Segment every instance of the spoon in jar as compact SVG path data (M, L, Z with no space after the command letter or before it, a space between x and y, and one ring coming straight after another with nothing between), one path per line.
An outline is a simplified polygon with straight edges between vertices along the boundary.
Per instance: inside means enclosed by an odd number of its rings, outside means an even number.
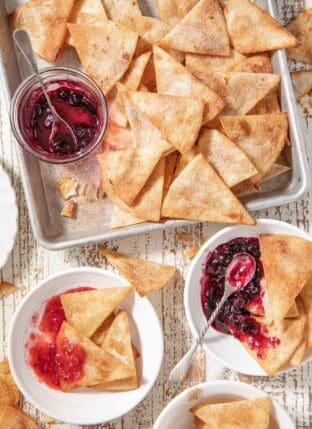
M41 88L50 110L52 117L53 116L51 133L49 137L49 146L52 151L55 145L70 145L73 152L77 150L78 146L77 138L70 126L57 112L51 101L50 97L46 89L40 73L37 66L29 36L26 30L18 29L13 32L13 38L21 53L27 62L33 73L39 81Z
M217 304L215 309L211 315L204 328L198 337L195 343L174 368L169 375L169 380L179 385L185 378L189 370L193 356L198 347L204 343L207 332L214 321L226 300L234 293L244 288L252 279L256 270L256 262L253 256L246 253L236 253L226 270L224 285L224 292L222 298Z

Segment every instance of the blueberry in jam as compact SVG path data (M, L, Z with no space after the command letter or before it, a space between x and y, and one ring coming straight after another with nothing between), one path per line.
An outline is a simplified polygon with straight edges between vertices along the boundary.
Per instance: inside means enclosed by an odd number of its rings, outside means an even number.
M262 284L264 277L264 272L260 257L259 239L255 237L241 237L220 245L214 250L208 254L204 266L200 282L201 288L201 301L203 312L208 320L222 297L224 292L224 285L227 268L237 254L245 254L250 255L254 258L256 265L254 274L250 280L244 288L239 289L230 296L221 308L219 313L214 322L213 327L224 334L233 335L242 341L248 341L249 347L256 347L259 355L263 356L267 347L274 346L277 344L276 339L267 338L264 326L258 322L255 316L264 316L262 297L263 291Z

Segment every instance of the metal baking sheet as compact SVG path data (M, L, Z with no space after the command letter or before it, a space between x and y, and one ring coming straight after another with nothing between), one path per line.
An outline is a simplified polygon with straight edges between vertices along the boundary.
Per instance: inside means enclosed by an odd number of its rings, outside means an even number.
M18 148L21 171L21 176L34 235L39 244L48 249L53 250L107 240L124 236L162 229L168 227L186 225L194 222L179 220L169 220L162 223L145 223L130 227L114 230L110 229L110 216L112 205L107 199L100 198L89 183L98 181L98 172L96 163L93 156L89 160L63 166L50 165L37 160ZM280 205L296 201L308 191L310 181L302 133L300 129L295 97L288 69L285 52L281 50L272 54L272 61L274 72L282 76L280 91L280 98L282 110L288 112L289 116L291 147L286 148L286 157L289 164L292 168L290 172L274 180L270 181L268 186L258 193L241 199L249 210L253 211ZM28 75L27 68L15 51L9 26L7 16L20 2L15 0L0 0L0 76L3 90L9 107L11 97L22 79ZM66 174L76 175L81 187L91 186L86 192L87 197L79 196L77 219L66 219L59 215L63 203L56 190L56 182L57 178ZM57 65L65 65L79 68L79 63L74 49L69 47L64 49L57 61ZM256 0L257 4L270 12L272 16L276 16L274 0ZM148 15L156 15L152 0L140 1L143 14ZM40 67L51 65L38 59Z

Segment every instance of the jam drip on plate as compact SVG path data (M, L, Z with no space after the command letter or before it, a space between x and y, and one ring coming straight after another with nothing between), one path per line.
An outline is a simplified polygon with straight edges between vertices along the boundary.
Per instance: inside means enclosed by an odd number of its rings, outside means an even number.
M239 289L231 295L222 307L218 315L213 324L215 329L225 334L234 336L243 342L247 343L251 349L255 349L260 358L264 358L266 350L270 347L274 347L279 344L278 338L270 338L264 325L259 322L254 316L263 316L264 312L262 299L263 289L261 284L264 278L263 267L260 258L260 251L258 238L254 237L241 237L220 245L213 251L209 253L205 262L200 282L201 288L201 302L203 311L208 321L217 304L223 296L225 276L228 265L231 263L235 255L242 253L250 255L255 259L256 265L255 273L249 282L243 289Z

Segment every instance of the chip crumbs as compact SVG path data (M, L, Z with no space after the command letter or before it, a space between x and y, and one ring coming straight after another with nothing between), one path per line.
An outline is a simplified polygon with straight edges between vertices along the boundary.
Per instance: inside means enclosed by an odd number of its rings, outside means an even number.
M62 197L62 198L66 200L72 197L77 196L79 183L78 185L78 183L75 179L69 176L65 176L61 178L60 178L57 183L57 187L58 191Z
M193 259L198 252L199 251L199 247L195 245L196 246L189 247L185 249L184 250L183 252L184 256L188 257L189 259Z
M74 217L76 213L77 205L75 201L71 200L68 200L61 211L60 215L64 217L73 218Z

